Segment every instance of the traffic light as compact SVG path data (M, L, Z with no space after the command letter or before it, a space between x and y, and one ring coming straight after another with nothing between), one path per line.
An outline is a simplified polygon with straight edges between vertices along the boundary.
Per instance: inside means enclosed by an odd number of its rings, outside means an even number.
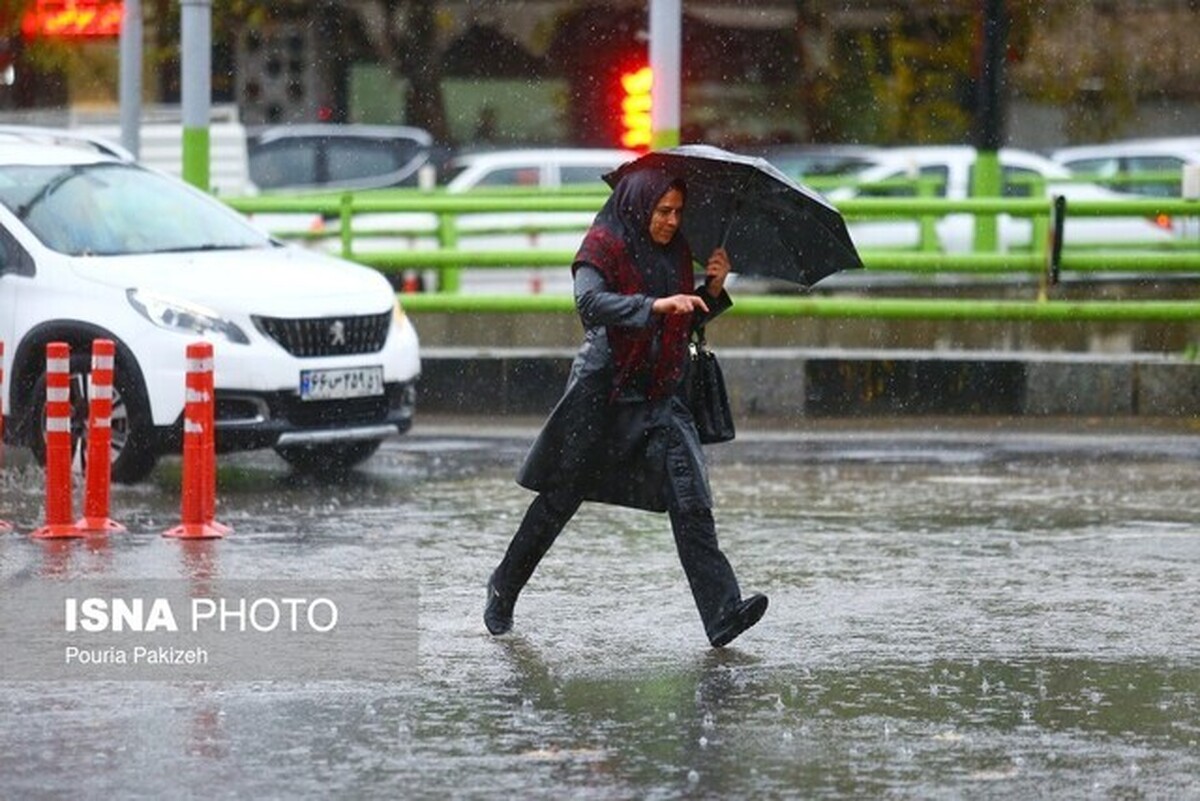
M622 73L620 79L622 92L621 96L620 139L621 146L631 149L649 150L652 142L651 100L652 72L648 65L635 70Z

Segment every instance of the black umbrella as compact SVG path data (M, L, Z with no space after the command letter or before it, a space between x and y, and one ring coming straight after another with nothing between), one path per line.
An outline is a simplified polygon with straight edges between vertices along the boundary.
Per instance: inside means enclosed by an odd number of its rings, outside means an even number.
M838 210L820 195L792 180L764 159L737 154L707 145L686 145L648 153L603 176L612 187L627 173L643 169L661 169L683 178L687 184L687 199L682 228L696 258L702 261L718 246L726 247L735 272L783 279L807 287L836 272L864 267Z

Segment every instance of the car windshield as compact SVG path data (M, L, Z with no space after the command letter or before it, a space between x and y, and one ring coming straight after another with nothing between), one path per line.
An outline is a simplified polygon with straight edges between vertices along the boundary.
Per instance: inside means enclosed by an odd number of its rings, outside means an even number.
M77 165L0 165L0 202L19 218L47 247L68 255L116 255L182 251L253 248L270 246L270 239L226 206L167 177L127 164L102 163Z

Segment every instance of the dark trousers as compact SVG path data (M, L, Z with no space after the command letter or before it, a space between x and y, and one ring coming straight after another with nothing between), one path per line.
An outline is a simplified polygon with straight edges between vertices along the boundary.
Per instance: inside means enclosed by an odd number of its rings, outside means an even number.
M740 600L739 586L731 566L718 545L713 517L710 508L671 512L669 516L679 557L690 586L694 600L707 633L712 633L725 613L734 608ZM581 499L575 495L542 493L530 505L500 564L491 577L496 590L513 603L556 538L581 505Z

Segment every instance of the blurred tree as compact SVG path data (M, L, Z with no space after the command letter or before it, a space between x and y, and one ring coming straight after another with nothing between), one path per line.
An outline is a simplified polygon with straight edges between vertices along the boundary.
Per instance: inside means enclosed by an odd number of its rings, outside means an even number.
M441 84L440 54L437 49L435 15L439 3L435 0L357 0L352 6L363 19L362 28L376 58L398 78L407 81L404 122L429 130L435 141L449 143L450 137ZM383 24L372 25L373 20Z
M1196 3L1188 3L1192 8L1150 8L1151 4L1122 4L1108 0L1063 0L1029 19L1035 23L1014 73L1014 90L1025 98L1065 109L1065 131L1070 141L1101 141L1122 133L1125 126L1134 118L1139 96L1156 94L1161 90L1162 76L1171 72L1155 63L1164 54L1196 51L1191 43ZM1194 86L1194 80L1179 81L1182 86Z
M706 27L693 20L684 31L691 56L685 57L685 80L777 83L785 106L799 109L794 130L811 141L914 142L967 141L974 107L974 74L981 0L845 0L793 0L799 24L776 33L785 52L777 53L763 36L722 29L719 37L695 35ZM1077 141L1137 131L1136 103L1147 98L1195 100L1199 59L1192 41L1197 0L1059 0L1008 0L1008 86L1013 95L1065 110L1066 134ZM384 65L405 87L403 119L448 142L439 23L450 13L472 14L472 4L460 3L452 13L443 0L213 0L214 99L232 101L237 37L282 19L316 24L323 50L312 55L335 85L332 119L343 119L350 65L369 61ZM562 101L574 141L610 145L616 65L645 54L645 2L575 2L546 3L541 35L548 53L544 73L570 78L570 97ZM21 19L33 0L0 0L0 69L17 63L12 86L0 86L0 107L63 106L76 101L79 84L104 87L116 98L112 50L45 38L25 39L20 32ZM159 102L179 102L179 0L142 0L148 39L145 51L148 96ZM751 61L758 72L775 68L790 73L784 80L767 72L750 78L740 62ZM480 71L495 68L486 57L479 58Z
M817 0L797 0L798 25L797 46L802 67L801 102L812 141L870 142L883 144L964 142L969 140L974 107L982 6L980 0L945 0L939 4L901 2L874 5L873 13L861 15L859 22ZM1017 58L1026 49L1032 32L1051 13L1040 0L1007 0L1009 59Z

